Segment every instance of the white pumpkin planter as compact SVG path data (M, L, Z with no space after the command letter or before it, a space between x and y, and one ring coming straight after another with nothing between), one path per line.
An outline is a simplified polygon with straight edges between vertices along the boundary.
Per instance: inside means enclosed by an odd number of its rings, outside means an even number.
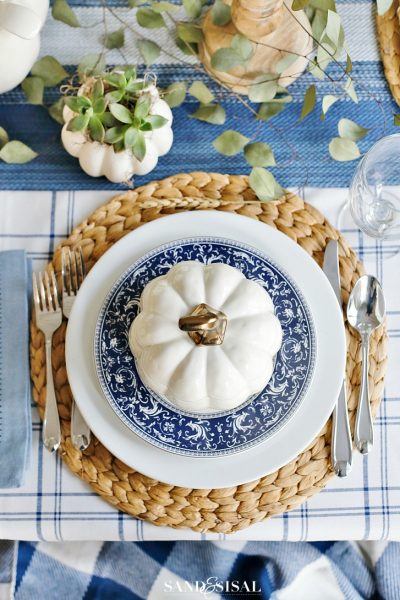
M239 270L221 263L206 265L192 260L174 266L166 275L155 279L146 286L141 297L141 311L132 324L129 335L130 347L136 359L139 372L146 385L178 407L193 412L214 412L235 408L265 387L272 375L274 364L274 357L282 344L282 330L269 295L260 285L247 279ZM214 312L221 311L226 317L226 327L222 343L218 345L197 345L191 336L185 328L189 322L193 323L193 308L204 303ZM219 321L211 319L210 323Z
M105 176L109 181L116 183L126 182L134 175L144 175L155 169L159 157L167 154L171 147L173 142L172 122L173 118L171 110L167 103L160 98L156 85L152 83L142 90L142 94L149 94L152 100L149 115L159 115L168 120L163 126L155 130L144 133L146 144L146 152L142 161L138 160L130 150L124 150L116 153L111 145L91 140L89 135L79 132L72 132L67 129L69 121L77 115L69 107L65 106L63 112L64 124L61 136L64 147L69 154L79 159L80 166L84 172L93 177ZM87 87L81 86L79 93L83 94L87 92Z

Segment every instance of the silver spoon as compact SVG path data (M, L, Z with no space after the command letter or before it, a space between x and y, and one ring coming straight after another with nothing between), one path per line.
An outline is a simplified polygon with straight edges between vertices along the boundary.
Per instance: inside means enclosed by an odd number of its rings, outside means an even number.
M362 374L360 392L355 425L354 440L357 448L362 454L366 454L371 450L373 443L373 428L370 407L368 381L369 339L372 332L385 320L385 302L382 289L378 280L374 276L364 275L358 280L351 293L347 307L347 318L350 325L359 332L362 342Z

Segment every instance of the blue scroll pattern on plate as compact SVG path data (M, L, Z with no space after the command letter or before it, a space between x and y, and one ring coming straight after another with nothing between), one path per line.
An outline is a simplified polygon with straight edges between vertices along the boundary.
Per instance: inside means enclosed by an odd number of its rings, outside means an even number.
M254 249L230 240L211 238L195 238L170 243L149 253L128 269L115 284L106 299L98 319L95 338L95 351L96 367L102 389L113 409L129 428L142 438L159 447L175 453L202 457L228 454L244 450L268 438L287 422L301 402L311 381L315 360L315 335L311 316L302 295L287 275L277 265ZM207 264L222 262L237 268L248 278L259 283L271 296L283 330L283 344L277 355L272 378L262 392L248 400L238 408L222 413L203 415L181 411L146 387L140 379L128 342L129 329L140 308L140 296L146 284L153 279L166 273L178 262L194 260Z

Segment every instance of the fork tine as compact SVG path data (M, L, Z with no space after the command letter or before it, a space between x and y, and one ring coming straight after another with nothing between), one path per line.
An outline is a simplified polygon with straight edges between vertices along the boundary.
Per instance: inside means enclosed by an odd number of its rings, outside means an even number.
M46 296L45 289L43 281L43 275L41 271L40 271L38 277L39 275L39 288L41 303L41 310L43 311L47 311Z
M67 293L69 295L70 291L69 290L67 274L66 263L66 249L65 246L62 250L61 257L61 272L62 280L63 292Z
M32 282L33 296L35 307L40 310L41 310L40 300L36 274L33 271L32 276Z
M58 296L58 290L57 283L54 271L52 269L51 274L52 292L53 300L55 307L56 311L60 308Z
M76 296L76 294L79 288L80 283L79 278L79 272L77 260L77 256L75 250L71 253L72 257L72 274L74 285L74 292Z
M81 247L79 247L74 249L76 267L77 281L77 292L80 287L82 283L85 276L85 269L83 255Z
M47 303L47 304L49 311L51 311L55 310L55 308L53 300L52 293L50 285L50 281L49 276L47 271L45 271L44 274L44 282L46 291Z
M68 257L68 267L67 267L69 278L69 293L70 295L75 294L74 284L73 277L72 255L70 248L68 248L67 259Z

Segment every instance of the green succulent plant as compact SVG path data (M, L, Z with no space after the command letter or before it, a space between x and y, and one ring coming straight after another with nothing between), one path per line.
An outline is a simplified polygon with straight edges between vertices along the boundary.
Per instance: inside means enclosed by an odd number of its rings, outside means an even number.
M113 145L115 151L131 150L136 158L140 161L144 158L146 151L146 144L145 133L160 128L168 122L164 116L150 114L152 100L149 93L144 90L148 83L144 80L138 80L135 68L130 66L122 70L114 70L108 73L93 78L93 83L87 84L87 93L83 95L75 95L66 97L66 104L76 115L70 121L67 127L68 131L85 133L94 141Z

